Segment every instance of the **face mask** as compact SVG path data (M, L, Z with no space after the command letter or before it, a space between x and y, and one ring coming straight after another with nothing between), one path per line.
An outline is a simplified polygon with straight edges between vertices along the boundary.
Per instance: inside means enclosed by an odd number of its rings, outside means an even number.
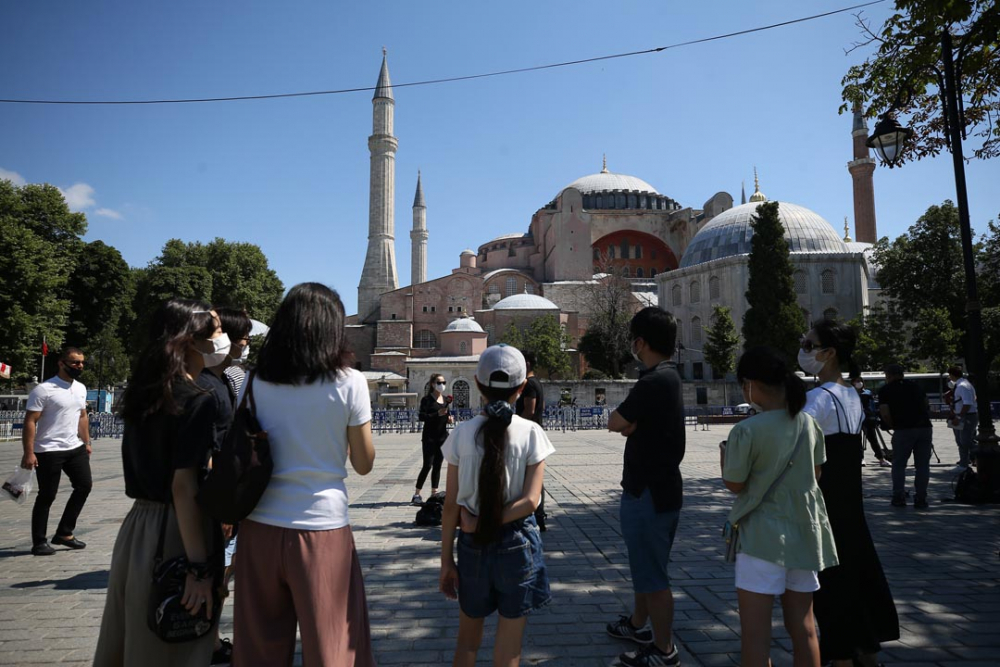
M243 347L240 357L232 359L232 362L237 365L244 365L247 363L249 356L249 344Z
M821 372L825 364L817 359L819 350L815 349L810 352L799 349L797 360L800 367L807 373L811 375L816 375Z
M642 365L643 363L637 352L636 347L636 342L638 341L633 341L630 350L631 354L635 361Z
M747 388L746 396L748 402L752 409L759 413L764 411L762 407L758 404L753 401L752 396L752 384L748 383Z
M64 364L63 368L66 374L74 380L80 377L84 370L81 368L65 365Z
M863 390L863 384L857 383L853 385L856 390L860 392L861 391Z
M948 388L950 389L954 389L956 385L955 381L949 380L947 384Z
M439 393L443 393L446 389L446 385L442 383L439 383L434 385L434 387Z
M226 333L222 333L219 337L207 340L213 344L213 352L201 352L205 362L205 366L209 368L217 366L223 362L228 355L231 345L230 339Z

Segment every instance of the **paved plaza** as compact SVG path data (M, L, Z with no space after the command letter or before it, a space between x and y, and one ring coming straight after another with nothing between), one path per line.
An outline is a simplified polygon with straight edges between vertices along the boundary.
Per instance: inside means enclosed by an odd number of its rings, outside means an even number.
M886 665L1000 666L1000 573L997 508L949 504L956 452L950 430L935 425L935 444L943 462L933 467L929 511L890 507L890 470L869 464L864 473L868 519L899 610L902 640L887 645L882 657ZM628 645L605 636L604 624L630 609L628 566L617 517L623 438L602 431L551 432L557 452L548 462L546 482L549 529L543 536L554 602L528 620L523 664L606 666ZM0 664L90 664L97 639L113 542L131 502L123 493L119 441L107 439L94 443L94 489L77 530L89 548L80 552L60 551L48 558L30 556L30 507L0 502ZM364 571L376 654L380 665L450 665L458 620L458 607L438 593L439 530L412 526L415 509L408 504L421 459L419 434L376 436L377 460L370 476L349 478L352 524ZM675 629L683 665L738 665L739 626L731 566L722 561L720 529L731 500L718 478L718 443L729 429L715 426L709 431L688 429L688 452L681 469L685 478L685 505L675 546L672 574L677 602ZM773 654L776 666L791 665L790 646L776 607ZM0 469L5 477L20 461L20 442L0 442ZM68 495L66 479L49 519L52 531ZM489 663L493 622L489 623L480 661ZM222 634L232 635L232 607L227 603Z

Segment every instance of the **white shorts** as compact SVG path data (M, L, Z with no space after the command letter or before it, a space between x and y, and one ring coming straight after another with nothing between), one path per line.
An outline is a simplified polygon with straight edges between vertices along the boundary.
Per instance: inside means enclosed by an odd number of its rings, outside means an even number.
M735 568L735 580L736 588L759 594L772 595L780 595L787 591L802 592L814 592L820 588L816 570L790 569L744 553L738 553Z

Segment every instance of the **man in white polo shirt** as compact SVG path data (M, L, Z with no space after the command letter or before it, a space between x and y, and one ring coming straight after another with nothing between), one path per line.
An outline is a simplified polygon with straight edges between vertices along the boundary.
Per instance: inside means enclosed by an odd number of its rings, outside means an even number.
M965 469L974 463L976 449L975 438L978 422L977 396L972 383L964 376L962 366L954 365L948 369L949 385L953 390L954 394L952 411L950 418L958 447L960 456L956 469Z
M86 408L86 387L75 380L85 368L83 351L69 346L61 352L58 364L58 374L35 387L30 393L27 404L22 437L23 455L21 466L27 469L36 469L38 488L32 514L32 555L53 555L55 551L46 539L49 511L57 493L62 472L67 474L73 489L51 543L81 550L87 545L74 536L76 523L92 487L90 463L91 446Z

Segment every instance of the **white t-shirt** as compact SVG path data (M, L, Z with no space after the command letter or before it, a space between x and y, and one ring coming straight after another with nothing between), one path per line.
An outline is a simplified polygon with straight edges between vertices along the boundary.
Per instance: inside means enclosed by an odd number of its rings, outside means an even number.
M79 436L79 423L81 412L86 409L86 386L74 380L67 382L55 376L33 388L29 395L26 410L42 413L37 423L33 452L37 453L42 452L67 451L80 447L83 443Z
M273 384L254 378L253 393L256 404L256 414L262 428L268 432L274 467L269 484L249 519L272 526L308 530L331 530L349 525L347 491L343 480L347 477L347 427L365 424L371 420L370 400L367 382L363 374L355 369L344 369L334 381L323 381L295 386ZM239 399L248 387L245 382Z
M527 466L539 463L556 451L540 425L515 415L507 429L507 439L505 451L506 485L504 492L504 504L509 503L522 495ZM481 414L456 426L442 447L443 456L449 465L459 467L459 484L457 503L475 514L479 514L478 483L482 449L476 442L476 434L487 418Z
M961 412L963 406L968 405L970 410L965 414L976 414L977 410L975 389L971 383L967 378L960 378L956 384L954 391L954 410L956 414Z
M861 432L861 426L864 417L864 413L860 398L856 390L850 386L846 386L833 382L828 382L808 392L806 404L803 410L814 417L821 427L825 436L840 433L856 434ZM833 398L824 388L835 394L839 401L839 405L834 402Z

